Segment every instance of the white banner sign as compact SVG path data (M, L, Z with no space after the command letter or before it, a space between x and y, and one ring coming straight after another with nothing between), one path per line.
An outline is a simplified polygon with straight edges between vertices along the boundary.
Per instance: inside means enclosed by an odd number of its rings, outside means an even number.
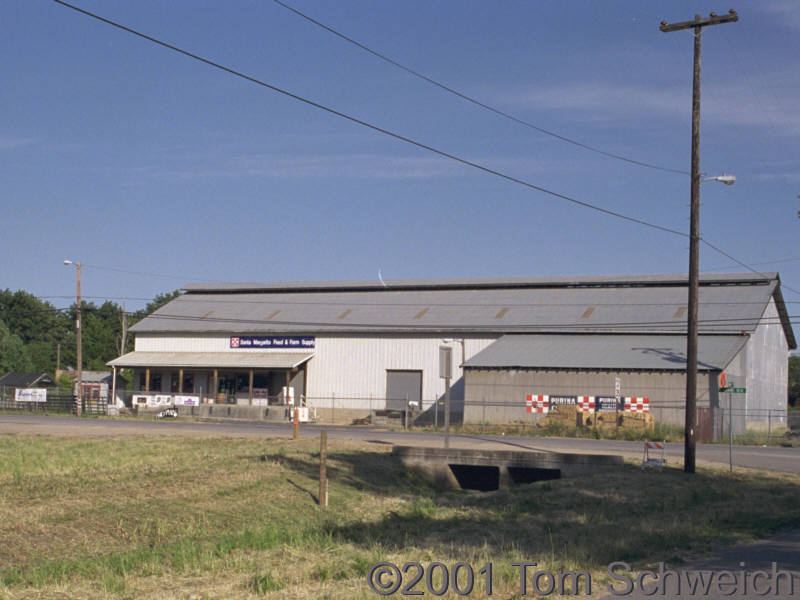
M46 396L47 390L44 388L15 388L15 402L46 402Z
M199 396L181 395L175 395L174 398L174 405L193 406L199 406Z

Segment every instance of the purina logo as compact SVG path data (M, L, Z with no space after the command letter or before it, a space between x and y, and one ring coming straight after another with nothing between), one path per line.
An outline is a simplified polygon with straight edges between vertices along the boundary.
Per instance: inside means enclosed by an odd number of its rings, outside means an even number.
M240 338L238 337L231 337L230 340L230 347L233 348L238 348L240 345Z

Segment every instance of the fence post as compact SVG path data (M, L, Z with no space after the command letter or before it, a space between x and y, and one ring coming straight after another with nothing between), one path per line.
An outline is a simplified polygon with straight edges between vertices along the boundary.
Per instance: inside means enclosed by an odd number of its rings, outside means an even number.
M319 506L324 509L328 507L328 491L327 468L327 430L322 430L320 436L320 465L319 488Z
M732 448L733 430L732 407L732 392L728 392L729 400L729 457L730 471L732 474L733 466Z
M771 442L771 414L772 410L768 408L768 436L767 445L769 446Z

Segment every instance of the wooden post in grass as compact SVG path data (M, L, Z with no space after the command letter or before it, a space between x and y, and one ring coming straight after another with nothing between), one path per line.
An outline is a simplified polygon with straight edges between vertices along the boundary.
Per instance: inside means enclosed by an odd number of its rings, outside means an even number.
M299 436L299 421L298 408L292 408L293 417L292 421L293 425L293 440L297 440Z
M320 465L319 488L319 506L324 509L328 507L328 493L327 470L327 431L322 429L320 439Z

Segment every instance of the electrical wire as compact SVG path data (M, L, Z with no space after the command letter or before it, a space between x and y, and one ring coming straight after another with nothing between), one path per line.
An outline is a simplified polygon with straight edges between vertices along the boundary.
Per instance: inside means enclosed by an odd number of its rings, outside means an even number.
M472 168L591 210L643 226L686 238L691 237L687 233L636 218L553 191L444 151L381 127L372 124L352 116L225 66L101 16L61 0L53 0L53 2L148 41L265 88L372 130ZM761 273L700 237L699 239L710 248L749 270L763 276ZM784 285L787 290L800 294L800 291Z
M387 63L404 71L459 98L507 119L546 135L589 151L632 164L662 171L685 175L690 175L688 171L669 168L630 158L594 147L571 138L543 128L478 100L398 62L391 58L340 32L287 4L279 0L272 0L277 4L304 19Z
M700 241L710 248L746 269L758 275L768 279L767 275L757 270L736 258L701 237ZM780 287L794 293L800 295L800 291L792 287L785 285L782 283Z
M121 269L118 268L82 263L83 268L88 268L131 274L142 275L152 277L171 279L192 282L215 282L213 280L198 278L194 278L183 275L179 276L178 275L158 274L146 272Z
M620 219L682 237L690 237L686 233L614 211L548 189L439 149L360 119L238 71L163 41L101 16L68 3L63 0L53 0L53 2L163 47L250 82L372 130L469 167L585 208Z
M249 319L233 317L205 317L197 315L163 314L157 312L146 316L150 320L191 321L205 323L214 323L240 325L268 325L272 328L283 326L300 326L308 328L327 327L335 330L360 329L383 330L428 330L438 331L445 330L484 331L536 331L569 330L614 332L609 330L652 328L660 327L668 329L682 331L686 330L685 319L678 322L668 321L615 322L593 324L587 323L550 323L542 325L480 325L424 324L420 323L406 324L345 323L332 321L302 321ZM735 326L754 327L760 324L784 324L780 316L770 317L754 317L700 319L698 323L710 327L727 327L731 330ZM786 318L791 324L800 320L800 315L791 315ZM717 332L731 334L729 331Z

